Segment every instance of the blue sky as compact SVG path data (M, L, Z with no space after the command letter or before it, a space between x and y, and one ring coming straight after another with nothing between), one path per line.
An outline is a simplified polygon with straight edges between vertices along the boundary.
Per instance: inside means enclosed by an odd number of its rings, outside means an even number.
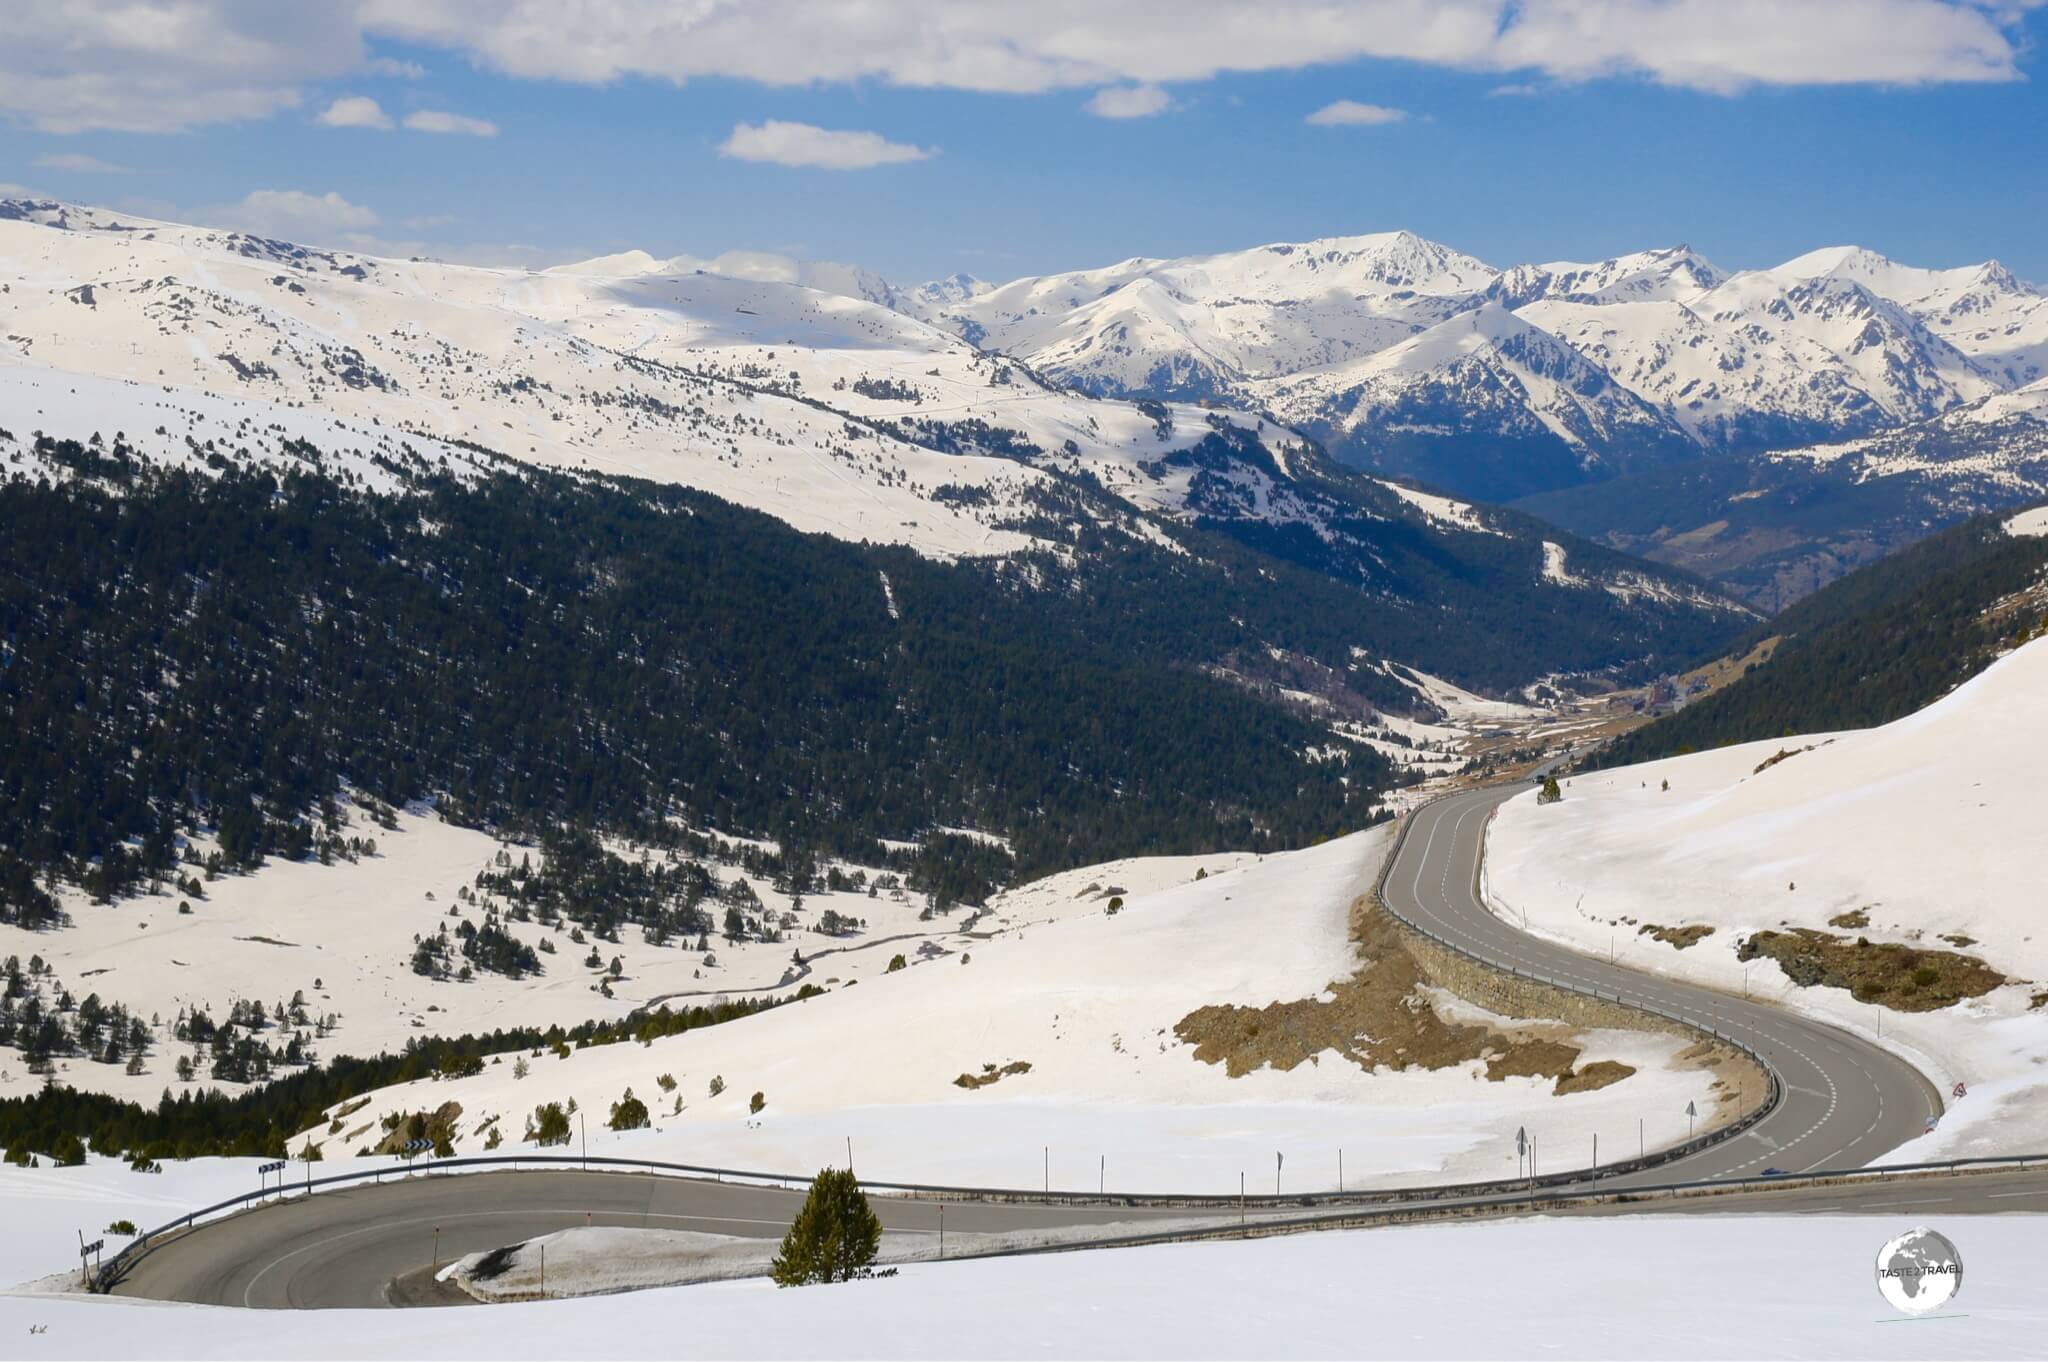
M761 32L736 36L727 60L711 35L687 35L664 60L656 22L618 0L608 41L579 52L579 34L487 33L458 0L414 0L427 19L379 20L372 0L352 28L265 33L275 78L200 52L235 48L248 7L203 1L222 27L162 87L130 96L126 53L55 41L20 78L41 81L36 108L0 108L0 180L85 201L373 248L535 264L636 247L661 255L752 249L857 262L904 282L962 270L992 278L1327 235L1407 228L1497 263L1598 256L1685 241L1728 268L1768 265L1817 246L1853 241L1915 264L1950 265L1996 257L2033 280L2048 281L2048 103L2037 81L2043 10L1957 0L1815 0L1840 19L1908 26L1898 45L1762 32L1675 42L1654 34L1593 35L1616 52L1589 70L1533 37L1500 52L1513 7L1444 60L1367 54L1324 63L1314 35L1236 60L1242 34L1199 34L1164 61L1112 33L1081 58L1028 31L995 33L998 54L1028 53L1039 64L1017 73L986 60L909 64L901 49L843 58L827 38L806 47L804 0L784 0L788 72L757 55ZM1371 121L1316 125L1307 117L1341 100L1374 107ZM1428 49L1425 37L1405 34L1378 47ZM1690 0L1639 0L1653 13Z

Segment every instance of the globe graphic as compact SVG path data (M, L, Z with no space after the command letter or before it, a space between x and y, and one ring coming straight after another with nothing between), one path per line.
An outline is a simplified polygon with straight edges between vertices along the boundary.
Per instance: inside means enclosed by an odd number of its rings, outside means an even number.
M1919 1226L1888 1241L1878 1253L1876 1261L1877 1284L1885 1299L1901 1312L1921 1315L1947 1304L1958 1294L1962 1280L1961 1258L1952 1242L1938 1232Z

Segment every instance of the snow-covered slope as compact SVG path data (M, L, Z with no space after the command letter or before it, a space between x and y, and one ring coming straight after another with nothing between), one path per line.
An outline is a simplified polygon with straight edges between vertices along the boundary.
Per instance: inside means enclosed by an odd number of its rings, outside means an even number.
M1150 414L1048 388L1018 364L984 355L950 335L857 294L894 295L864 272L751 257L715 261L725 273L633 252L542 273L357 256L62 204L0 202L0 428L75 438L122 430L146 453L168 457L215 438L269 457L291 436L373 452L408 438L435 451L455 441L535 464L634 475L695 486L809 529L951 555L1009 553L1035 541L1017 525L1049 478L1033 461L1089 468L1108 483L1146 481L1136 464L1201 441L1211 427L1192 407ZM1243 426L1273 444L1291 436L1254 416ZM73 382L101 385L89 404L70 401ZM1150 504L1172 513L1167 494L1152 487Z
M1884 1039L1916 1056L1945 1093L1958 1080L1968 1087L1934 1134L1898 1152L1900 1159L2041 1149L2048 1141L2048 1008L2042 1002L2048 955L2039 895L2041 830L2048 818L2039 772L2048 760L2048 638L2026 644L1927 709L1878 729L1768 741L1572 777L1559 803L1538 808L1532 793L1504 805L1489 837L1489 884L1497 900L1535 930L1605 952L1618 924L1628 963L1758 993ZM1840 987L1798 987L1769 959L1739 963L1736 945L1757 930L1805 928L1980 957L2011 981L1980 997L1933 1011L1897 1011L1858 1001ZM1713 935L1680 951L1634 932L1641 924L1712 926Z
M1240 1172L1285 1152L1289 1186L1334 1189L1340 1147L1350 1176L1415 1180L1498 1175L1515 1167L1513 1129L1540 1112L1545 1137L1575 1150L1597 1129L1633 1133L1640 1111L1670 1113L1647 1127L1651 1147L1683 1139L1685 1102L1709 1103L1710 1076L1677 1062L1682 1038L1629 1032L1589 1032L1585 1059L1616 1058L1637 1072L1600 1090L1553 1097L1549 1078L1484 1081L1484 1062L1367 1071L1332 1051L1283 1072L1266 1066L1233 1078L1176 1036L1176 1023L1201 1007L1312 999L1360 967L1348 914L1392 841L1388 826L1224 870L1225 860L1183 860L1180 882L1155 889L1072 871L1053 891L1087 911L907 956L907 967L765 1014L660 1040L541 1055L521 1078L510 1057L470 1078L381 1089L348 1126L372 1126L381 1113L462 1104L458 1147L474 1153L494 1113L509 1150L536 1105L573 1098L595 1117L630 1088L648 1104L656 1129L614 1135L590 1121L594 1151L777 1171L813 1169L841 1158L851 1135L862 1174L873 1178L981 1185L1038 1186L1049 1149L1052 1186L1095 1188L1105 1157L1107 1186L1128 1191L1235 1190ZM362 1138L330 1137L324 1124L309 1134L343 1156ZM1111 884L1128 891L1117 914L1104 911ZM1444 1005L1459 1017L1479 1015L1455 1000Z

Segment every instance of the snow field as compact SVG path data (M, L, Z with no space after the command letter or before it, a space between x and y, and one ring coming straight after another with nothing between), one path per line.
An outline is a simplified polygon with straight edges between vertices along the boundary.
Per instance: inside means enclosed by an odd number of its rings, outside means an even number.
M730 942L714 932L707 952L680 938L657 948L630 926L617 942L573 943L568 929L507 920L506 929L529 946L551 940L556 953L540 955L545 972L516 980L481 970L470 981L430 980L409 968L415 938L462 919L481 924L483 909L455 897L501 854L543 860L537 848L507 843L418 809L398 811L396 831L355 816L344 835L373 837L378 854L328 865L272 859L252 874L221 876L195 901L174 891L97 906L75 888L60 895L71 925L51 933L0 924L0 957L40 955L77 998L92 992L162 1024L142 1075L75 1056L58 1062L64 1083L151 1104L163 1091L210 1086L202 1050L197 1084L178 1083L173 1065L192 1049L170 1037L179 1009L199 1007L220 1022L234 998L249 997L269 1008L302 991L310 1018L338 1017L337 1029L312 1041L321 1058L400 1051L412 1038L618 1019L659 998L679 1008L727 997L881 976L893 955L975 948L977 935L1101 909L1091 886L1140 893L1193 876L1198 866L1225 871L1249 858L1240 853L1117 861L1052 876L996 895L981 915L965 907L921 922L922 899L903 893L814 892L782 942ZM31 1092L41 1081L26 1073L17 1051L0 1051L0 1097ZM596 990L600 972L583 964L591 944L625 966L608 999ZM864 930L828 937L814 930L827 908L868 923ZM749 877L765 912L780 916L792 905L765 877ZM810 975L792 980L792 951L811 961ZM722 882L746 875L742 867L713 865ZM614 854L637 857L638 847L612 843Z

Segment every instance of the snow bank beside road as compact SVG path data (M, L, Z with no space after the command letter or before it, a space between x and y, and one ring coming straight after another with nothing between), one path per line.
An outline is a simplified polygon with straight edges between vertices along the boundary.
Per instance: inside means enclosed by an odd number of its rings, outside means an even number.
M2033 1006L2048 979L2048 927L2040 894L2042 829L2048 822L2041 772L2048 763L2048 639L2018 649L1934 705L1880 729L1761 742L1571 778L1558 804L1538 808L1533 790L1503 806L1488 838L1488 884L1498 906L1512 921L1581 949L1605 954L1612 944L1624 963L1740 991L1746 983L1737 943L1759 929L1803 928L1979 956L2012 981L1984 996L1930 1012L1900 1012L1854 1001L1845 989L1793 986L1776 963L1759 958L1746 971L1749 991L1883 1040L1913 1057L1946 1091L1958 1080L1967 1087L1935 1133L1898 1150L1897 1161L2048 1149L2048 1007ZM1642 925L1711 925L1714 934L1682 951L1637 933ZM1864 925L1829 926L1831 919L1859 913Z

